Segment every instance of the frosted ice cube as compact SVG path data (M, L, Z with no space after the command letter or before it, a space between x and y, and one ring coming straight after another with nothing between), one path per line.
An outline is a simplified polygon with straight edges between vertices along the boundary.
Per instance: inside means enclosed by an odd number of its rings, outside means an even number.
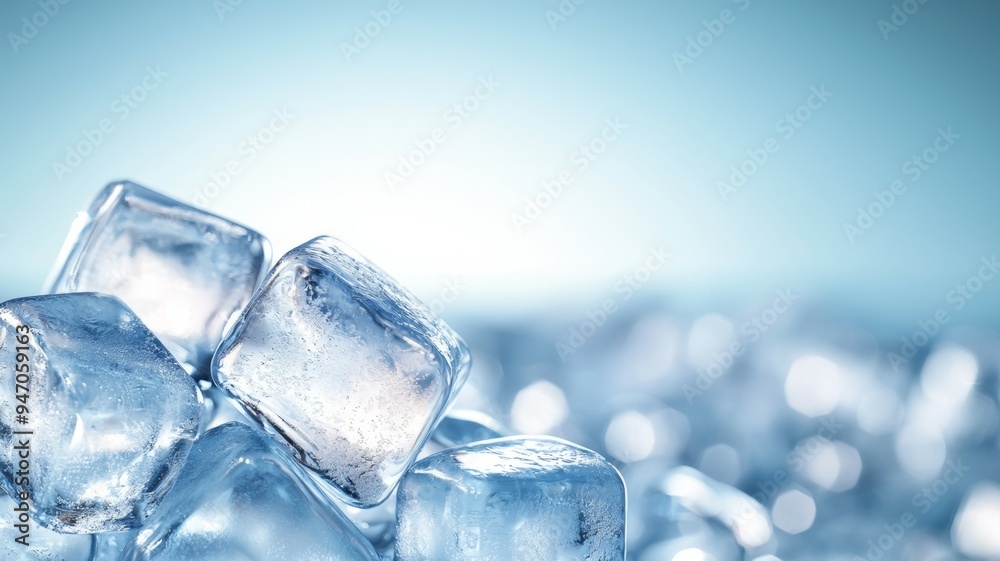
M244 561L374 561L378 559L374 549L281 446L250 426L238 423L229 423L210 430L195 445L177 483L159 508L124 551L120 560L171 561Z
M218 385L240 400L249 414L293 452L297 459L336 486L343 501L354 506L369 507L385 500L428 438L430 432L468 375L471 358L462 339L387 275L338 240L320 236L283 256L219 347L213 362L213 377Z
M20 505L5 494L0 493L0 512L4 523L0 525L0 557L6 561L90 561L94 545L94 537L89 535L61 534L36 525L33 521L28 521L28 535L24 540L28 545L14 541L23 537L22 532L13 526L19 522L8 523L9 517Z
M420 459L448 448L501 437L507 435L509 431L487 414L472 410L454 410L443 418L434 431L430 440L423 446L418 455ZM395 541L396 523L396 496L394 492L388 499L378 506L367 508L359 508L342 504L341 509L383 556L392 559ZM324 489L330 487L325 484Z
M472 410L453 410L444 417L432 434L431 439L421 449L416 458L421 459L448 448L506 436L510 432L488 414ZM377 506L368 508L359 508L344 504L340 508L383 556L392 560L395 540L396 524L396 495L394 491L387 500ZM323 485L324 490L331 487Z
M478 559L494 561L561 560L623 561L625 557L626 496L624 482L616 469L598 454L558 439L543 437L509 437L446 450L417 462L406 474L398 488L396 561L432 561L458 559Z
M207 372L207 366L228 322L248 301L268 265L270 248L267 240L257 232L202 210L197 209L130 182L109 184L97 197L68 238L50 281L49 292L98 292L112 294L122 299L162 341L180 362L192 370Z
M201 395L194 382L140 320L116 297L91 293L80 293L15 299L0 305L0 481L7 494L28 490L33 517L47 528L68 533L93 533L121 531L139 526L171 485L196 436L201 416ZM25 446L30 450L27 483L18 473Z

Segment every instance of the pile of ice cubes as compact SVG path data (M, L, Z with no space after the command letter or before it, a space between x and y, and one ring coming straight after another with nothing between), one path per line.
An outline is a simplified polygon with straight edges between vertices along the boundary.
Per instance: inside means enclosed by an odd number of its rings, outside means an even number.
M30 512L30 522L3 525L0 549L5 559L96 560L400 560L624 560L626 491L619 471L599 454L559 438L511 435L502 425L474 413L445 417L470 373L471 357L464 340L389 276L339 240L319 236L286 253L271 269L268 241L256 231L127 182L108 185L70 235L47 294L0 303L0 465L3 519Z
M271 269L267 240L244 227L128 183L108 186L72 234L51 282L51 294L0 304L0 521L0 558L123 561L139 559L297 560L302 559L552 561L625 559L640 561L935 561L1000 559L1000 333L953 323L903 337L857 320L830 320L784 289L758 303L684 317L669 301L646 290L592 331L582 345L564 343L580 321L580 310L548 310L524 321L500 323L464 318L461 338L375 266L336 239L319 237L287 253ZM6 521L30 510L30 548L15 542L20 530ZM24 431L30 431L30 484L21 479L19 450ZM22 363L30 363L30 384L17 390ZM18 420L22 394L29 394L25 425Z

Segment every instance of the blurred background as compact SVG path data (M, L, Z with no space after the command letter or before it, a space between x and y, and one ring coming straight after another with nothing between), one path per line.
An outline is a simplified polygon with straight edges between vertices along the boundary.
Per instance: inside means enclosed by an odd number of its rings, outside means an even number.
M650 286L700 307L789 286L907 328L937 307L953 287L975 273L981 257L995 253L993 209L1000 200L990 164L996 148L997 5L983 2L927 2L903 24L895 27L891 2L582 2L405 2L384 26L370 12L387 9L387 2L203 2L124 3L101 8L68 2L42 26L26 25L41 8L36 2L4 2L1 19L8 44L0 53L5 78L3 128L11 133L0 158L4 171L1 299L38 290L73 216L109 180L128 178L190 202L205 193L207 208L265 231L279 253L320 232L341 236L422 294L433 294L453 277L470 285L456 307L492 313L527 313L552 304L571 305L606 291L643 261L649 247L665 245L674 256ZM849 238L843 229L897 179L909 188L864 234ZM780 146L737 192L722 197L719 185L770 137ZM961 136L916 182L902 167L933 144L942 126ZM540 214L519 229L514 219L566 170L573 180ZM609 118L628 128L584 169L574 155L601 135ZM445 136L402 182L386 179L438 128ZM813 86L833 93L807 120L778 122L808 102ZM287 110L292 122L241 152L248 138L269 127L275 110ZM114 128L87 155L69 155L106 118ZM1000 291L988 289L962 319L976 322L999 302ZM717 36L705 33L714 19L723 24ZM238 175L225 171L234 159L241 166Z
M1000 302L996 179L1000 4L937 0L813 2L741 0L682 2L574 0L531 2L266 2L231 0L102 4L7 1L0 8L4 148L0 153L0 300L39 293L73 219L110 180L128 179L251 226L271 238L276 256L320 233L342 238L401 281L463 333L475 351L476 369L459 406L489 413L517 432L558 434L599 450L621 466L635 499L629 539L635 558L685 561L776 554L790 558L1000 559L1000 543L987 529L1000 523L997 434L997 307ZM722 506L737 488L759 501L773 535L754 540ZM714 508L690 499L702 475L718 486ZM954 471L956 460L972 467L940 492L914 498ZM711 549L719 531L733 540L733 550Z

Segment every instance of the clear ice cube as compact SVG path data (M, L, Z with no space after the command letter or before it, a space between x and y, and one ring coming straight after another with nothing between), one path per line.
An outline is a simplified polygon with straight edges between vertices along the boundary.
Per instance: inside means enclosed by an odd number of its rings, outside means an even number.
M247 303L268 265L270 249L267 240L257 232L202 210L197 209L130 182L109 184L97 197L68 238L50 281L49 292L102 292L120 297L161 340L182 364L192 371L207 372L207 366L228 322Z
M376 552L354 526L319 489L303 468L292 459L282 447L256 429L240 423L229 423L210 430L194 445L188 461L176 484L161 506L122 553L120 561L272 561L377 561Z
M43 526L65 533L96 533L122 531L139 526L170 487L197 434L201 415L201 395L193 380L148 329L119 299L108 295L79 293L14 299L0 305L0 485L9 495L25 490L29 493L32 516ZM25 447L29 450L27 483L18 473Z
M471 359L463 340L395 281L344 244L330 237L319 237L283 255L220 346L213 361L213 377L218 385L240 400L246 411L293 452L297 459L338 488L342 500L356 507L371 507L385 500L428 438L430 432L467 377Z
M431 438L421 449L417 457L421 459L448 448L501 437L509 434L508 430L487 414L472 410L452 410L440 422L432 434ZM396 527L396 495L394 491L387 500L377 506L368 508L359 508L344 504L340 508L375 547L382 556L392 560L394 548ZM331 487L323 485L324 490Z
M89 561L118 561L121 554L125 548L136 536L137 530L126 532L99 534L95 534L95 547L93 555Z
M484 413L471 410L450 411L440 422L432 434L431 439L422 447L417 456L418 460L448 448L485 440L506 436L509 432L498 422ZM379 554L388 559L393 558L396 530L396 493L394 490L387 500L375 507L359 508L345 504L341 504L341 509L375 547ZM323 489L329 489L330 485L324 485Z
M510 435L510 431L496 420L485 413L473 410L453 410L445 417L441 421L432 435L433 441L444 447L451 447L465 445L480 441L499 438Z
M384 502L374 507L364 509L350 506L339 501L339 496L335 497L338 501L341 510L368 540L382 557L392 558L393 553L396 527L395 522L395 495L393 494ZM329 484L323 483L323 489L331 488Z
M209 387L202 386L205 405L204 425L206 430L231 422L238 422L246 424L255 424L255 422L247 416L242 408L220 390L208 381L199 381Z
M446 450L417 462L406 474L398 488L396 561L433 561L467 559L491 561L563 560L622 561L625 557L626 499L624 481L616 469L598 454L561 440L545 437L509 437Z

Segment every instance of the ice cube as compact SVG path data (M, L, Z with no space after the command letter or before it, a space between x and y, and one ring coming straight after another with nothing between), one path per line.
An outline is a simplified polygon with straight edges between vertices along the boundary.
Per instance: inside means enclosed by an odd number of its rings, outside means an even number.
M121 553L131 540L135 538L137 530L127 532L111 533L93 535L95 540L95 548L94 553L89 561L118 561Z
M205 404L204 423L205 427L203 431L231 422L238 422L246 424L255 424L255 422L247 416L242 408L209 381L200 379L199 384L205 384L201 386Z
M387 556L391 560L394 548L396 527L395 520L396 510L395 494L391 494L389 499L374 507L362 509L345 504L339 502L339 496L336 498L342 511L368 540L382 557ZM327 489L333 488L328 484L324 482L322 488Z
M616 469L598 454L561 440L547 437L509 437L446 450L417 462L406 474L398 489L396 561L434 561L446 559L476 559L513 561L532 560L589 559L595 561L622 561L625 557L626 498L624 482Z
M26 536L14 526L18 521L8 523L11 513L18 514L16 510L20 505L5 494L0 493L0 512L4 522L0 527L0 556L6 561L90 561L94 545L94 537L89 535L61 534L38 526L28 520L28 535ZM24 542L16 542L20 537Z
M163 503L121 555L120 561L186 561L196 559L200 561L271 561L374 561L378 559L374 549L329 499L323 495L302 467L295 462L282 447L256 429L240 423L229 423L210 430L194 445L188 461L176 484Z
M112 183L100 193L68 238L50 281L49 293L91 291L112 294L122 299L162 341L178 360L190 370L207 373L208 364L228 322L248 301L269 263L269 244L262 235L241 225L192 207L130 182Z
M427 439L431 431L467 376L471 360L466 345L451 329L388 276L344 244L330 237L319 237L283 255L220 346L213 361L213 377L218 385L240 400L249 414L293 452L297 459L340 489L340 498L352 506L371 507L385 500Z
M714 555L720 559L731 558L721 553L723 545L734 544L738 551L732 559L741 559L773 548L774 531L767 510L755 499L733 487L715 481L698 471L687 466L671 468L659 482L646 491L638 500L652 516L647 522L664 537L696 538L698 533L712 536L705 541L720 548Z
M193 380L135 315L116 297L91 293L26 297L0 304L0 480L6 493L28 491L33 518L48 528L65 533L96 533L122 531L139 526L171 485L196 436L201 416L201 395Z
M497 421L485 413L472 410L457 410L449 413L439 424L432 435L434 441L444 447L451 447L469 444L480 441L494 439L509 435L509 430Z

